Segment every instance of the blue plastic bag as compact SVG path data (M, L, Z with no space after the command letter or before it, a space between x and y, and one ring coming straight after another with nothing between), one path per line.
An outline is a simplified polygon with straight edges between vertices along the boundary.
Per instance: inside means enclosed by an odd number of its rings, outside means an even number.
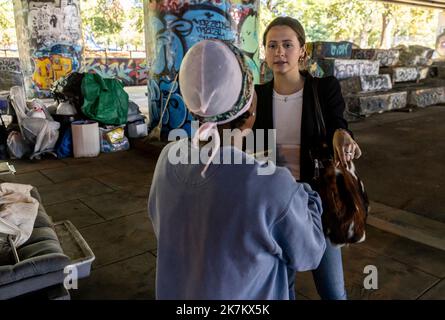
M57 149L57 154L58 158L62 159L63 158L72 157L73 155L73 145L71 128L67 128L64 133L63 137Z

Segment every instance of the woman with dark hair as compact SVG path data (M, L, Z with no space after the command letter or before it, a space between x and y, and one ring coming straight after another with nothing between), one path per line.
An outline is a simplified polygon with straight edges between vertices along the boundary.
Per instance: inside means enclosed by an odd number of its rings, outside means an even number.
M262 40L265 47L266 63L273 73L273 79L269 82L255 87L258 98L256 119L254 129L276 129L277 164L288 168L297 181L311 183L314 175L314 164L311 158L311 149L318 143L314 109L314 102L313 77L299 68L306 58L305 43L305 32L301 24L295 19L288 17L278 17L267 26ZM328 144L336 162L340 162L344 164L361 155L360 148L353 139L347 123L343 116L345 105L338 80L334 76L318 79L316 83L320 102L327 132ZM313 271L314 280L319 294L322 299L331 299L335 300L346 299L341 252L340 248L334 246L327 240L327 247L319 267Z

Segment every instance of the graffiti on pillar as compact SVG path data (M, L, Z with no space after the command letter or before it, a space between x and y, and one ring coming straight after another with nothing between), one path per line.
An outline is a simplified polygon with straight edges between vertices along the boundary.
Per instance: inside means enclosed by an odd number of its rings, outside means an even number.
M239 47L245 55L247 60L247 63L254 75L254 82L259 83L260 70L259 53L259 48L257 28L258 20L257 16L257 12L249 8L245 10L246 15L240 20L239 26Z
M78 0L60 0L58 1L49 1L43 2L33 1L29 1L28 30L32 41L31 45L43 45L48 46L54 43L60 43L65 42L74 43L80 40L81 36Z
M156 52L151 71L154 75L165 75L167 74L173 76L178 72L181 62L186 50L186 44L184 38L190 34L192 29L192 23L187 20L179 18L173 15L168 14L163 17L152 17L152 27L156 36Z
M34 65L34 72L32 76L32 85L38 96L49 96L49 90L53 82L65 76L71 72L79 69L80 63L80 53L78 49L72 45L56 44L49 47L41 47L32 54Z
M47 0L43 1L15 0L22 3L22 7L28 9L17 14L23 16L25 26L24 31L19 34L19 41L28 42L29 53L29 57L22 57L22 63L25 67L24 75L28 96L48 97L51 94L49 90L53 82L73 71L77 71L81 65L82 45L81 22L79 6L79 0Z
M155 41L147 41L154 44L154 54L150 62L150 78L148 82L148 90L151 128L157 125L162 117L163 129L164 133L176 128L185 128L190 134L190 122L192 118L183 102L177 81L174 80L179 71L182 60L188 49L198 42L205 39L219 39L232 42L244 52L248 63L257 78L259 78L259 61L258 43L256 30L257 20L257 9L256 0L236 0L232 1L218 0L150 0L148 6L151 35L147 35ZM171 96L167 106L163 112L167 98L171 92Z

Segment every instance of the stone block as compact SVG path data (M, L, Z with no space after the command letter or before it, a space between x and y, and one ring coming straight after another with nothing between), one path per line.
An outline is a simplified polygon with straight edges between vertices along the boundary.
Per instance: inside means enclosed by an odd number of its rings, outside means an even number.
M408 100L408 104L419 107L426 107L442 103L445 103L445 87L437 87L435 88L431 88L412 90L410 91Z
M376 75L356 77L346 79L339 81L342 89L342 93L345 95L361 92L368 92L387 91L392 89L392 85L391 78L389 74L385 74L381 75Z
M434 49L417 45L413 45L408 47L404 46L397 47L400 51L399 61L400 65L407 66L423 66L432 64L432 56L434 52Z
M381 49L353 49L352 52L352 59L378 60L380 62L380 66L396 66L399 61L400 50L394 49L385 50Z
M339 81L340 83L341 88L343 96L344 96L357 93L362 91L361 83L360 81L360 77L351 77L353 78L344 79Z
M324 70L325 76L333 75L340 80L358 76L379 75L379 61L363 60L355 59L357 60L349 59L338 59L328 58L326 59L321 59L317 61L318 65Z
M380 71L383 74L390 74L394 83L405 82L415 81L422 80L427 78L429 74L429 67L392 67L388 68L381 68Z
M352 50L352 43L344 41L342 42L311 42L307 43L307 51L309 56L313 58L351 58Z
M382 74L384 75L377 75L361 76L360 79L362 91L366 92L385 91L392 89L392 84L390 75L386 74Z
M381 113L387 111L405 108L407 104L407 91L402 91L398 92L364 94L360 94L353 96L345 97L346 106L348 111L354 114L362 116L368 115L376 113Z

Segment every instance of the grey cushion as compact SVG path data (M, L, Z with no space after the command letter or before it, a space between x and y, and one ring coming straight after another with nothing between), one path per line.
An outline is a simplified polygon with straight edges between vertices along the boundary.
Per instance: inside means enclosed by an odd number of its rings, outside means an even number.
M58 271L63 272L64 267L70 262L67 256L63 254L53 254L45 254L33 257L19 262L13 265L0 266L0 286L4 285L9 283L32 277L39 275L43 275L51 272ZM0 287L0 291L2 290Z
M62 249L58 238L54 230L52 220L46 213L37 190L34 187L30 194L40 202L40 203L33 231L29 239L21 246L17 250L20 261L19 263L14 263L11 252L3 251L0 267L0 298L9 298L21 294L37 290L59 283L63 282L63 270L70 262L69 257L65 255ZM10 261L10 264L4 263Z

